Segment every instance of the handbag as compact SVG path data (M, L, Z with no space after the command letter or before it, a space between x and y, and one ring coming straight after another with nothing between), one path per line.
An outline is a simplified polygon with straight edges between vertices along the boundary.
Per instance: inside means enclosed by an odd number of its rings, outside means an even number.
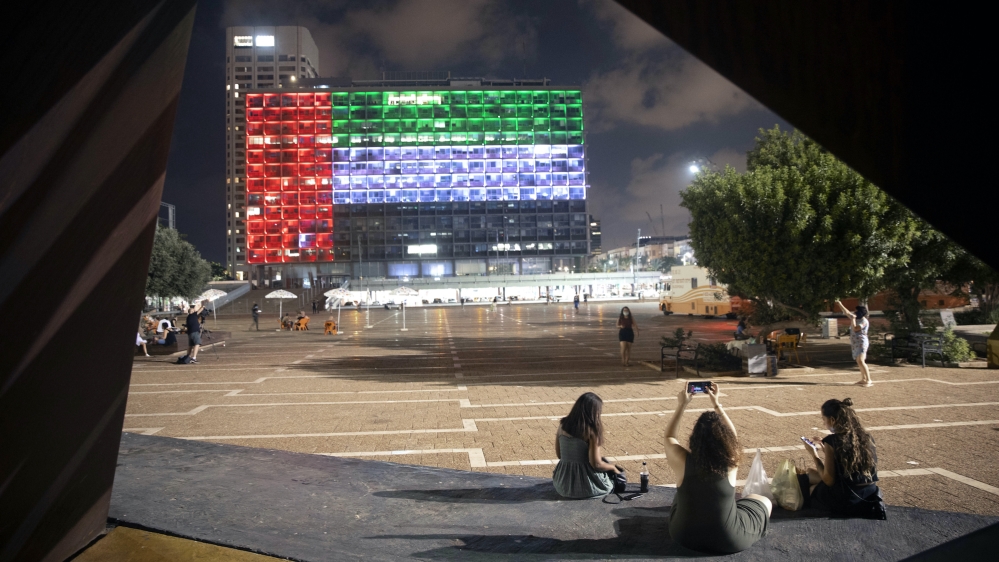
M886 508L882 491L879 487L875 485L875 492L863 498L854 490L852 486L846 486L854 496L861 500L861 503L857 504L856 511L856 515L865 519L876 520L886 520Z
M611 475L613 484L613 492L616 494L620 494L626 492L627 480L625 473L623 472L613 474Z

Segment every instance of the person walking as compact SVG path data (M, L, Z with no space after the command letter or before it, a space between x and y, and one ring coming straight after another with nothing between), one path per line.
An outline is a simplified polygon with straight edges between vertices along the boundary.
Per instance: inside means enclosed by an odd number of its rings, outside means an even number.
M574 297L573 302L575 311L577 311L578 312L580 300L578 293Z
M258 332L259 330L259 318L261 310L257 303L254 303L253 307L251 312L253 321L253 325Z
M137 334L136 342L136 346L141 346L143 352L146 357L150 357L147 347L147 340L143 338L142 332L140 330Z
M318 301L314 300L312 302L312 311L314 315L317 311L317 302Z
M201 323L199 319L199 315L205 308L207 300L195 306L190 306L186 321L186 328L189 341L189 348L188 355L192 364L197 363L197 355L201 345Z
M868 311L866 307L858 305L852 314L841 302L837 300L837 304L840 308L851 320L850 335L851 353L859 368L862 379L855 384L866 387L873 386L869 368L866 364L866 356L869 346L868 332L870 324L868 320Z
M622 366L630 367L630 362L631 348L635 338L639 332L639 328L628 307L623 307L620 314L617 324L619 331L619 337Z

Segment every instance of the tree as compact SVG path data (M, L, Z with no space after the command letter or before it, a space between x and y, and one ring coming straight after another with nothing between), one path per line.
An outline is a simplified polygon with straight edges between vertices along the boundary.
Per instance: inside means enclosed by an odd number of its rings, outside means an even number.
M651 266L653 270L663 272L661 273L666 273L670 272L672 267L676 265L682 265L682 260L675 257L666 256L652 260Z
M166 298L181 297L189 299L196 297L202 290L211 278L211 267L207 261L202 258L193 245L182 239L176 230L157 227L147 277L146 296Z
M691 243L699 262L736 295L812 318L832 300L846 295L869 296L883 288L886 271L906 265L917 224L910 212L800 132L786 133L776 128L761 132L753 149L747 154L748 171L742 174L729 167L720 172L702 171L682 194L682 206L691 211Z
M943 280L957 286L960 291L966 285L970 285L970 293L977 298L981 317L979 321L983 323L994 323L999 322L999 272L960 248L959 253L948 271L942 275Z
M895 330L920 331L919 314L920 308L919 295L922 290L934 288L938 281L951 277L960 277L952 272L962 255L966 255L963 249L921 219L916 218L916 231L911 241L911 247L908 258L904 263L889 268L885 271L884 282L885 287L890 290L889 307L885 312Z
M220 281L233 280L227 269L222 264L212 261L208 261L211 269L211 279L214 281Z

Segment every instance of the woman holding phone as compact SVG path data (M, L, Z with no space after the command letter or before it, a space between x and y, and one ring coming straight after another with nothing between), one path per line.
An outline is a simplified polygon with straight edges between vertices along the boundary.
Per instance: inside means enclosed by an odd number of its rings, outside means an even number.
M553 481L556 491L564 497L577 499L603 497L613 490L612 475L624 472L621 467L606 462L601 455L601 447L603 443L603 428L601 420L602 400L595 393L587 392L578 398L568 415L560 420L556 436L555 449L559 461L553 473Z
M877 455L875 441L864 428L854 409L852 400L847 398L843 400L829 399L821 407L822 422L832 433L821 440L817 437L806 441L808 450L816 465L816 469L808 469L807 474L798 476L799 484L806 499L806 506L812 504L838 515L865 515L865 509L869 512L872 504L880 502L877 469Z
M866 355L869 346L868 331L870 324L868 320L868 311L866 307L858 305L852 314L838 299L836 303L845 314L851 319L850 338L852 356L860 370L863 379L854 384L867 387L874 386L866 361Z
M713 404L714 410L700 415L689 438L689 450L679 443L677 433L683 414L693 395L686 384L678 395L678 406L665 430L665 446L668 465L677 476L677 492L670 511L669 529L673 540L690 549L706 552L730 554L744 550L766 535L772 506L770 500L763 496L752 494L736 501L735 494L736 477L741 451L735 428L719 402L719 386L714 383L706 383L704 387Z

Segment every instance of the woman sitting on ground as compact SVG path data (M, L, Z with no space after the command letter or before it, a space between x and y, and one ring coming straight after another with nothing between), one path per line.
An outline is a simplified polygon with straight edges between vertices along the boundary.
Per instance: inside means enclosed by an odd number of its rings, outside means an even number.
M877 455L874 440L863 427L849 397L841 401L834 399L827 400L821 407L822 423L833 433L820 440L813 437L816 448L806 447L816 464L816 469L808 469L807 474L799 475L799 481L805 500L805 506L813 505L841 516L861 516L869 508L879 492L877 485Z
M603 497L613 490L612 474L622 473L623 469L607 462L601 455L601 446L603 442L603 428L601 420L602 401L595 393L587 392L578 398L568 415L560 420L555 443L556 456L559 460L553 474L553 480L556 491L564 497L577 499Z
M689 438L689 451L681 445L676 436L684 411L692 397L685 386L678 396L678 406L666 428L665 445L668 465L677 476L677 491L670 511L669 528L672 539L685 547L702 552L723 553L736 553L748 548L766 534L772 507L770 499L754 494L735 500L736 477L741 451L734 426L718 401L718 384L710 383L708 393L715 409L700 415Z

